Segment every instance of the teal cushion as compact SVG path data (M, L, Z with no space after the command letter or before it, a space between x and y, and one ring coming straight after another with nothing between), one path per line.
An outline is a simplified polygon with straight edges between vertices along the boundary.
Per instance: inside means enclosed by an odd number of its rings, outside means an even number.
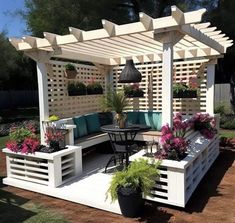
M162 123L162 113L160 112L153 112L153 116L152 117L153 119L154 129L158 131L161 131Z
M131 112L127 112L127 120L128 124L138 124L138 118L139 112L135 111Z
M146 119L147 121L146 115L147 117L147 112L139 112L139 124L147 125Z
M94 113L86 115L85 116L87 126L88 134L95 133L101 131L100 128L100 123L98 113Z
M75 124L77 127L77 137L75 135L75 139L76 138L84 136L88 134L86 122L86 120L84 116L77 116L73 118L73 120Z

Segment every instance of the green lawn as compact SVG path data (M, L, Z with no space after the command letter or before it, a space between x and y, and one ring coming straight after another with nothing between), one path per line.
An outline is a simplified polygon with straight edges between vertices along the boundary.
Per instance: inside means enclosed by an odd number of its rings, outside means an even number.
M230 138L235 138L235 130L230 130L220 129L219 133L221 137Z
M6 143L9 139L9 136L2 136L4 137L0 137L0 149L3 149L4 148Z

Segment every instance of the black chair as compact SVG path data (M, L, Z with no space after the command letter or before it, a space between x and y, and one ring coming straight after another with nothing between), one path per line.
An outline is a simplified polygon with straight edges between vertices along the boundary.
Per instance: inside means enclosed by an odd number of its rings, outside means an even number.
M134 140L136 133L134 130L133 132L125 133L113 133L115 132L108 133L110 138L111 145L113 150L113 155L109 160L105 168L105 173L106 173L108 166L113 162L116 167L117 163L117 162L123 166L124 166L124 158L126 162L126 167L128 166L129 162L129 156L138 150L138 147Z

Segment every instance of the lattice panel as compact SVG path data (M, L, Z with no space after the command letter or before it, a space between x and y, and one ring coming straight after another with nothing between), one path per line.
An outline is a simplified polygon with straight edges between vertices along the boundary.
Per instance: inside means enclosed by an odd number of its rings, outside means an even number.
M142 76L142 81L139 86L144 90L144 98L136 98L130 99L131 103L130 110L149 110L162 111L162 63L147 63L140 65L136 65L136 68L141 72ZM204 70L203 78L200 84L198 96L197 98L183 99L174 99L173 104L173 108L174 112L180 112L186 115L191 115L198 111L205 112L206 110L206 70ZM174 62L174 82L183 82L188 83L188 79L192 76L193 78L202 64L207 62L207 60L196 60L192 61ZM122 70L124 66L119 66L114 68L113 76L114 88L117 89L122 89L123 85L118 83L118 77Z
M78 73L76 79L68 80L65 75L65 70L64 66L68 63L63 62L53 61L47 66L48 74L48 95L49 115L55 114L62 118L71 117L75 115L88 113L92 112L96 112L101 110L100 105L100 100L103 95L97 95L75 96L68 96L67 86L69 81L78 81L82 82L87 85L93 78L96 81L100 82L105 90L105 81L104 77L98 70L95 66L78 64L73 64L76 66Z

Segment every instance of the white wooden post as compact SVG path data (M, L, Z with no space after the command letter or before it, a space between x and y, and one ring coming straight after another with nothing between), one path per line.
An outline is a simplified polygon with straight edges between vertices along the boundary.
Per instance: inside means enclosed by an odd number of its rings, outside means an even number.
M173 43L171 42L169 43L163 43L163 57L162 76L162 125L165 125L167 122L171 128L173 124L173 101L172 103L173 97L173 92L172 88L173 80Z
M207 84L206 101L206 112L212 115L214 114L214 90L215 72L215 66L216 62L212 61L214 62L210 62L207 66Z
M40 123L40 127L41 143L44 144L45 142L44 136L43 121L48 120L49 115L48 100L48 93L47 76L47 72L46 68L45 63L43 63L37 62L37 72L38 84L39 102L39 107Z

